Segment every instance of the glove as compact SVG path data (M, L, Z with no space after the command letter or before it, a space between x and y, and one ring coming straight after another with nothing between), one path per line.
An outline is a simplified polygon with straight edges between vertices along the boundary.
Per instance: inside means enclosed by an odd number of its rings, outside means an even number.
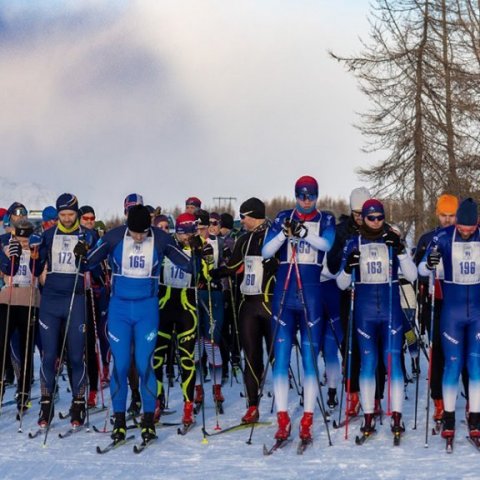
M400 236L397 234L392 230L388 230L387 232L386 230L382 236L383 240L384 238L385 243L388 247L392 247L392 249L397 255L405 252L405 247L401 240Z
M345 267L344 269L347 274L351 274L353 270L353 268L358 267L360 262L360 253L357 249L353 249L350 253L347 258Z
M273 276L275 275L278 268L279 262L277 258L275 257L271 257L271 258L262 260L262 264L264 269L264 273L269 277Z
M37 248L41 245L42 240L41 236L40 236L36 234L32 234L29 238L29 247L31 250Z
M195 253L200 254L202 250L203 244L201 237L198 235L193 235L188 240L190 247Z
M86 257L86 256L88 252L88 247L85 241L79 240L81 241L78 241L74 248L74 254L77 260L82 257Z
M8 245L7 249L7 254L9 258L16 257L17 260L21 255L22 249L20 242L17 240L11 239Z
M232 253L231 249L227 246L224 246L222 253L223 258L226 260L227 260L231 257Z
M306 237L308 233L308 229L304 224L303 222L299 222L294 220L291 224L291 229L293 236L297 237L298 238L302 238L302 239Z
M292 225L293 223L291 219L290 218L286 218L282 226L282 230L286 238L287 238L292 235Z
M220 280L223 276L222 274L221 276L222 270L221 266L220 268L216 268L209 271L209 274L212 280L216 281Z
M202 249L202 257L209 257L209 256L213 257L214 255L214 251L213 246L209 243L206 242L203 246Z
M433 270L437 267L440 262L441 258L441 254L436 250L433 250L427 257L426 266L429 270Z
M405 337L410 354L412 358L413 359L414 359L418 358L419 354L419 350L418 345L417 338L413 329L411 329L405 333Z

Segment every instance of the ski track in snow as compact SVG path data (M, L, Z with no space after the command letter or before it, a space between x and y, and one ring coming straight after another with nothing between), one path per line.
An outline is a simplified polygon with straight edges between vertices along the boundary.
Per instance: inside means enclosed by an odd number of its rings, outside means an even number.
M479 455L465 438L467 427L461 420L464 416L465 400L459 396L457 403L457 432L453 455L446 455L444 442L439 435L429 437L429 447L425 449L426 362L422 363L417 428L413 431L415 384L409 383L407 392L409 399L404 401L404 418L406 429L400 447L394 447L388 417L384 416L382 427L377 420L377 434L362 446L356 446L354 440L359 431L361 422L357 421L350 425L348 441L344 439L344 429L335 430L329 425L333 446L329 447L326 432L320 413L316 410L314 428L314 442L301 457L296 454L298 427L302 412L295 389L289 395L293 443L267 457L262 454L263 443L271 447L276 427L275 414L270 414L271 398L264 396L260 409L262 420L272 420L272 426L255 428L252 445L246 445L250 429L208 438L208 444L202 444L201 413L197 417L197 426L184 437L177 435L176 427L157 428L158 441L138 456L132 452L133 444L141 442L138 430L135 441L103 455L97 455L95 445L106 446L110 440L109 434L81 431L66 439L58 439L58 433L69 429L69 422L58 420L58 411L67 412L72 397L66 391L66 382L61 380L61 399L55 406L56 417L48 438L47 447L43 447L43 435L33 439L28 439L28 432L36 430L38 400L34 401L32 409L25 414L23 421L23 433L18 433L18 424L15 420L16 408L12 405L3 408L0 418L0 468L2 480L35 479L122 479L126 478L149 479L167 478L173 480L216 478L224 480L247 478L275 479L316 478L365 480L416 479L459 479L478 478ZM245 400L239 395L243 387L235 382L224 386L225 414L219 416L220 425L225 427L238 423L245 410ZM180 387L177 382L170 392L169 408L176 409L177 413L165 417L165 421L180 421L183 406ZM215 415L211 395L211 383L206 383L206 430L213 433L215 426ZM91 416L91 423L103 428L105 412ZM10 400L15 392L11 387L5 394L5 400ZM34 395L38 395L39 385L38 379L33 386ZM39 361L37 356L35 364L38 372ZM267 383L266 391L271 390L271 384ZM332 418L338 418L338 408ZM105 389L106 401L110 393ZM326 387L322 390L326 398Z

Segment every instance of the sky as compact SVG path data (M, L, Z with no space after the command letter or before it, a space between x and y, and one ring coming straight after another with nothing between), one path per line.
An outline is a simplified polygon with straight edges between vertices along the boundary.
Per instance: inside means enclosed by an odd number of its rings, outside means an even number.
M353 125L368 105L352 75L328 56L328 50L347 55L360 51L359 36L367 38L369 5L367 0L115 0L36 0L0 0L0 112L1 176L11 182L33 182L54 193L73 192L82 204L90 204L104 217L122 212L123 198L132 191L143 194L146 203L163 206L167 210L195 194L208 206L214 206L213 197L237 197L237 206L252 195L263 199L292 194L295 181L300 175L311 175L318 179L320 194L346 199L352 189L362 185L355 170L377 160L361 151L365 141Z

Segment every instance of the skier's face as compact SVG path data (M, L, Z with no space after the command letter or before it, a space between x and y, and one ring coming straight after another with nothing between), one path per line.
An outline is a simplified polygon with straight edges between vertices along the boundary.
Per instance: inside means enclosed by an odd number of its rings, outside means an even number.
M479 226L476 226L456 225L456 228L463 240L464 239L465 240L472 236L478 227Z
M188 213L194 215L196 213L197 209L198 208L194 205L186 205L185 209L185 213Z
M302 200L298 195L296 198L297 204L301 207L301 211L307 212L312 211L315 206L316 202L316 197L311 198L310 196L305 196L305 199Z
M176 233L176 236L178 240L182 245L187 246L189 245L189 239L195 234L189 233Z
M135 232L129 230L130 235L134 242L138 243L142 243L146 238L148 234L148 232L143 233Z
M384 217L385 216L380 213L375 213L364 216L364 221L369 228L373 230L378 230L383 227L384 223Z
M77 212L72 210L63 210L58 213L59 220L62 225L66 228L68 229L72 227L77 219Z
M363 223L362 212L360 211L356 211L352 210L352 216L355 223L359 226L361 226Z
M215 236L219 235L220 231L220 223L217 219L213 218L212 217L209 221L209 226L208 230L211 235L215 235Z
M456 215L455 214L447 213L439 213L438 215L438 219L441 227L447 227L454 224L456 219Z

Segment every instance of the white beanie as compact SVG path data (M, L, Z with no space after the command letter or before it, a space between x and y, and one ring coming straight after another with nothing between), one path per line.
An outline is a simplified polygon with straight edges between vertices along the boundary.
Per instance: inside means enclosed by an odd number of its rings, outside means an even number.
M372 197L368 189L364 187L360 187L353 190L350 195L350 209L353 211L361 211L364 203L368 200L372 198Z

